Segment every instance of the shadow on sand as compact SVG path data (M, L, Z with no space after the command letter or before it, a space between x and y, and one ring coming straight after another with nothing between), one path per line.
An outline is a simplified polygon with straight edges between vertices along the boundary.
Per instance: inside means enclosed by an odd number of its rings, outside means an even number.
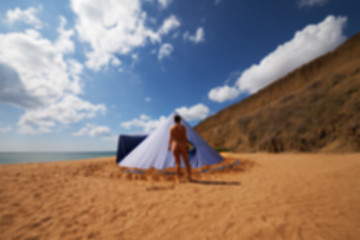
M193 180L189 183L201 184L206 185L235 185L239 186L242 184L239 182L233 182L235 181L231 182L219 181L201 180Z
M212 185L216 185L233 186L239 186L242 184L239 182L234 182L236 181L231 182L219 181L201 180L194 180L194 179L190 182L181 182L180 186L181 185L186 184L193 184ZM149 191L155 191L168 190L174 190L176 185L171 185L169 186L155 186L147 187L146 190Z
M174 189L174 185L170 185L172 186L154 186L146 188L147 191L155 191L168 190L172 190Z

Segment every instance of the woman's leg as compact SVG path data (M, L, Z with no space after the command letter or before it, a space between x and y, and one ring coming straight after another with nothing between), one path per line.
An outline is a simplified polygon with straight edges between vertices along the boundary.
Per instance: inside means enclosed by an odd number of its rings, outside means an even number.
M182 154L183 160L186 166L187 173L187 177L190 182L191 180L191 166L189 162L188 155L188 153L185 147L184 150L183 148L181 152Z
M181 170L180 157L180 151L177 149L173 149L173 154L175 159L176 169L176 179L177 183L180 183Z

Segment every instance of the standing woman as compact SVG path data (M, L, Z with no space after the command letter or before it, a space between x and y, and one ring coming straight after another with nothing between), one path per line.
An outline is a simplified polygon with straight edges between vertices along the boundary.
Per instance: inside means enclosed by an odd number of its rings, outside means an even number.
M179 122L181 122L181 118L179 115L175 115L174 119L175 123L171 128L170 131L170 135L168 147L168 151L171 151L171 147L172 147L173 153L175 159L176 165L176 171L177 183L180 183L181 166L180 157L182 156L184 162L186 166L187 172L187 177L190 182L191 180L191 168L188 157L188 141L185 127Z

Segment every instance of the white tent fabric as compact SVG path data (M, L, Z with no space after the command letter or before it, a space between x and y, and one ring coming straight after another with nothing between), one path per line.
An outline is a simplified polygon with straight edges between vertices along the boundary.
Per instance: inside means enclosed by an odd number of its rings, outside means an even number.
M174 117L178 113L172 113L166 121L153 132L124 158L118 165L125 167L146 169L152 167L159 169L164 169L168 167L175 167L175 161L172 152L168 150L168 145L170 129L174 122ZM181 123L186 128L188 140L193 144L196 150L189 158L190 163L193 168L197 168L222 162L223 158L197 134L187 122L182 117ZM181 160L183 168L185 164Z

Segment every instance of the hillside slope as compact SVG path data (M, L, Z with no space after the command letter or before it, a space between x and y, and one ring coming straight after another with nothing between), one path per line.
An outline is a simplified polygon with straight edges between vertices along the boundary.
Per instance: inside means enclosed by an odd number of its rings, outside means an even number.
M335 50L306 64L244 100L225 109L199 123L194 129L209 143L215 147L223 147L237 152L267 151L272 152L295 151L349 152L360 151L360 32L349 39Z

